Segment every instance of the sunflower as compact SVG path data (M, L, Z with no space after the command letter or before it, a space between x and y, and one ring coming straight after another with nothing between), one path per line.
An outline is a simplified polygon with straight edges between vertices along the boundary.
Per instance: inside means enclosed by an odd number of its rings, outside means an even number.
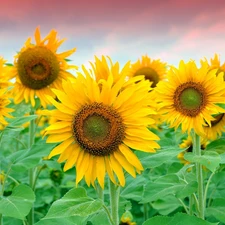
M222 113L214 116L214 121L211 122L211 127L207 125L205 126L204 127L204 138L208 139L209 140L214 140L221 136L222 134L225 130L225 118L224 113ZM225 63L221 64L220 61L219 57L216 53L214 56L215 57L210 59L210 63L209 63L206 58L204 62L202 59L201 63L207 62L206 63L208 64L209 70L217 69L216 75L222 72L224 80L225 78Z
M134 149L146 152L154 152L160 146L154 141L159 139L158 136L147 129L147 125L154 123L150 115L155 112L148 106L149 82L143 79L136 83L136 79L130 78L128 87L125 82L124 75L115 83L113 80L113 74L109 74L108 79L101 83L101 89L100 84L85 70L86 77L79 73L77 77L73 82L69 81L63 81L63 90L53 90L60 102L55 101L52 97L47 98L57 108L54 110L44 110L44 114L48 114L52 117L56 117L59 120L46 128L47 142L49 143L62 142L51 151L49 158L61 154L57 161L61 163L66 160L64 167L64 171L76 166L76 185L84 178L88 186L94 185L96 178L103 189L106 172L112 182L117 184L117 180L114 175L118 177L118 185L125 186L125 179L123 169L134 177L143 170L142 164L131 149Z
M132 214L128 211L127 211L124 213L123 214L120 221L119 225L136 225L136 222L132 222L133 218Z
M114 80L114 82L117 82L120 78L120 77L129 72L130 66L130 62L128 61L122 69L120 72L119 62L113 63L110 57L101 56L103 57L100 60L96 55L94 63L90 62L92 69L90 71L95 78L97 82L101 80L107 80L109 75L109 74L113 74ZM109 64L107 61L108 58ZM126 75L125 78L126 80Z
M216 70L209 71L209 69L206 63L202 64L201 68L198 69L195 63L191 61L185 64L182 60L178 69L171 67L168 73L168 81L161 81L155 90L157 94L157 99L160 103L160 109L164 114L164 119L169 123L171 127L175 127L176 129L181 125L182 132L186 132L190 133L192 127L196 133L200 135L205 133L204 132L203 126L211 125L211 121L214 120L213 115L225 112L225 110L220 107L216 104L225 102L224 94L225 92L225 84L223 80L223 74L221 73L216 76Z
M75 52L76 49L74 48L68 51L60 53L56 53L58 48L64 41L64 39L60 40L57 39L57 33L55 30L51 30L49 34L45 38L41 39L40 31L38 26L35 31L35 40L36 44L31 44L31 38L28 38L24 46L20 51L15 57L14 63L14 67L12 73L16 80L14 87L12 91L14 95L14 101L16 104L19 103L25 99L26 103L30 101L32 106L36 105L35 104L35 98L36 96L40 99L42 106L46 107L49 102L45 95L55 96L50 88L55 88L60 89L62 80L73 76L72 74L66 71L67 70L72 68L76 68L76 66L68 65L66 59L70 55Z
M13 112L14 110L10 108L7 108L7 105L10 104L10 99L9 101L8 96L7 89L0 89L0 130L4 129L4 128L8 123L5 119L5 117L12 118L12 117L9 113Z
M7 66L6 67L6 63L7 61L2 57L0 57L0 88L6 88L10 86L9 78L8 77L11 73L10 74L11 70L11 67Z
M161 80L165 79L166 71L167 71L166 67L166 63L161 62L159 59L155 60L152 59L146 55L144 56L142 56L141 61L139 58L135 63L131 64L131 68L129 74L130 78L131 77L139 75L144 75L145 77L145 79L147 79L151 82L152 82L151 86L154 88L160 80Z
M218 73L223 72L224 79L225 77L225 63L221 64L220 61L218 54L215 54L213 59L212 57L210 60L210 62L208 62L208 61L205 57L205 60L201 60L201 64L207 63L210 70L217 69L217 74L220 74Z
M190 162L188 162L188 161L184 159L184 154L187 152L192 152L193 150L193 141L191 136L188 136L186 140L185 138L179 146L180 148L185 149L187 150L184 151L179 153L177 157L181 162L182 163L186 165L186 164L190 164ZM201 139L201 150L204 150L206 147L208 143L209 142L205 139Z
M211 122L211 126L206 125L206 126L203 127L204 131L203 139L204 138L205 138L209 140L215 140L220 137L225 130L225 115L224 113L220 113L220 114L214 116L214 120Z

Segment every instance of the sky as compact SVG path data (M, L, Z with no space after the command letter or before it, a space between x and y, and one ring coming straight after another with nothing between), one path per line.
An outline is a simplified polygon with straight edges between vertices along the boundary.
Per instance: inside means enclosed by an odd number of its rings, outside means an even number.
M52 29L56 29L59 38L67 38L58 51L59 52L64 51L76 47L77 51L73 55L69 57L73 64L80 66L83 64L88 67L89 61L93 62L95 55L99 57L106 55L110 56L114 62L118 61L122 66L129 60L134 62L143 55L147 55L153 59L161 59L161 61L177 66L180 60L188 61L192 59L199 63L200 59L205 57L208 59L213 58L215 53L219 54L222 64L225 60L225 0L114 0L1 0L0 9L0 56L2 56L10 63L12 63L14 55L19 51L28 37L33 37L35 29L39 25L43 38Z

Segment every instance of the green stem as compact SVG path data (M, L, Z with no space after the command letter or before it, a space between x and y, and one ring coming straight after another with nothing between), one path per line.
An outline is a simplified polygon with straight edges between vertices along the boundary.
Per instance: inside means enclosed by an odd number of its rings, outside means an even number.
M189 215L193 215L193 207L192 209L193 203L193 197L191 194L189 197Z
M144 208L144 220L145 222L148 218L148 203L145 203L143 204Z
M98 183L96 181L96 191L99 199L101 199L104 204L104 191Z
M114 225L118 225L119 223L119 211L118 213L119 199L120 187L116 185L110 180L109 186L110 194L111 213L112 218Z
M34 143L35 137L35 120L31 120L30 122L29 131L29 144L28 142L29 149L31 148ZM29 184L32 189L34 189L34 169L32 169L34 168L30 169L28 174L29 176ZM32 206L30 213L28 215L28 223L29 225L33 225L34 223L34 207ZM29 114L33 115L34 113L32 112Z
M212 173L211 174L208 180L205 188L204 197L204 204L206 205L207 196L209 185L213 176L215 173L214 172Z
M204 208L205 210L204 201L204 197L203 176L202 165L198 162L196 162L196 173L198 184L198 194L199 212L198 217L204 220ZM196 134L194 135L193 144L193 151L197 157L201 157L201 149L200 136Z
M3 217L1 213L0 216L0 225L3 225Z
M110 213L107 207L103 204L103 208L104 208L110 221L111 225L115 225L112 218Z
M187 214L190 214L190 210L189 212L188 208L183 201L179 198L178 199L179 201L183 207Z

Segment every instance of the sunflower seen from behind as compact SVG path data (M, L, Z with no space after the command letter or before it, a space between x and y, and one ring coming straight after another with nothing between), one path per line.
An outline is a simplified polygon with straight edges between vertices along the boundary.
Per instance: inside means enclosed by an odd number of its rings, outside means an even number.
M185 165L190 164L190 162L184 159L184 156L186 152L193 152L193 141L191 136L189 136L185 139L181 141L183 142L178 146L181 148L186 150L184 151L179 153L177 157L181 162L182 163ZM201 139L201 150L204 150L206 147L208 143L209 142L205 139Z
M12 91L14 95L14 102L17 104L25 99L26 103L30 102L33 107L35 104L35 97L39 98L42 106L46 107L49 102L45 95L55 96L50 88L60 89L61 87L62 80L74 76L66 70L73 68L77 66L69 65L65 59L77 50L74 48L65 52L57 53L57 51L60 46L64 41L64 39L58 39L56 30L51 30L47 36L42 39L41 36L39 27L37 27L34 35L36 44L31 43L31 38L28 38L24 45L15 57L14 62L14 67L12 73L16 80L14 87Z
M129 74L130 77L138 76L139 75L144 75L146 80L147 78L151 83L152 88L156 87L157 83L161 80L165 79L167 69L166 67L166 63L160 61L160 59L152 59L147 55L145 55L140 58L142 59L138 59L135 63L131 64L131 68Z
M103 189L106 173L112 182L124 186L125 182L124 170L134 177L143 170L142 164L134 153L132 149L148 152L154 152L159 146L157 142L158 136L147 129L148 125L154 123L151 114L155 112L148 106L149 82L143 79L136 83L136 79L130 78L129 85L125 87L125 82L124 75L115 83L112 74L109 74L108 79L101 83L96 82L86 70L86 77L79 73L75 81L63 81L63 90L53 90L60 102L55 101L51 96L49 100L57 109L50 111L45 110L44 113L57 118L58 122L54 123L47 128L46 127L47 143L62 142L50 152L49 158L59 154L58 162L66 161L64 167L64 171L76 166L76 185L84 178L88 186L94 185L96 178Z
M113 63L112 59L110 57L106 56L102 56L101 59L96 56L95 55L95 60L94 62L90 62L90 64L92 68L92 70L90 70L90 72L96 80L98 82L101 80L107 80L110 74L114 74L113 75L114 82L117 82L120 78L122 75L125 79L128 77L124 76L124 74L128 74L130 68L130 64L129 60L121 70L120 71L120 67L119 62Z
M209 71L209 69L206 63L202 64L200 68L198 69L195 62L191 61L187 63L180 61L179 68L171 67L167 75L168 80L160 82L155 90L156 91L157 101L159 101L161 113L163 112L165 121L169 123L171 127L175 127L176 129L181 126L182 131L190 133L192 128L199 135L204 134L203 126L207 125L211 126L211 121L214 120L213 114L214 115L225 112L225 110L217 105L219 103L224 103L225 101L224 95L225 91L225 84L223 78L223 74L221 73L216 76L216 70Z

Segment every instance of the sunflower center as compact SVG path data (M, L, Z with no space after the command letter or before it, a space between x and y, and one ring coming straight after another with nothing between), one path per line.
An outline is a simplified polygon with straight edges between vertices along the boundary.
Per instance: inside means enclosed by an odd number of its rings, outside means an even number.
M51 51L45 47L41 46L37 46L33 48L28 48L28 49L21 53L20 53L17 64L18 70L18 74L22 84L30 88L31 89L41 89L46 87L52 83L53 83L55 79L57 79L60 69L59 61L57 59L56 55Z
M135 76L140 75L144 75L145 77L145 79L147 79L152 82L151 88L152 87L156 87L156 86L159 81L159 76L157 72L151 68L147 67L143 67L145 68L142 68L136 71L134 75Z
M180 101L182 105L186 108L191 110L197 108L195 107L199 107L201 105L201 101L202 97L201 93L197 90L191 87L192 88L187 88L184 90L183 91L180 95Z
M212 127L218 124L223 118L225 114L224 113L220 113L222 114L219 114L215 116L213 116L215 120L211 121L211 125Z
M186 82L188 83L181 84L176 90L174 94L174 106L176 110L187 116L194 117L200 113L205 106L206 104L206 96L205 91L203 87L200 83L190 82Z
M85 119L83 124L84 134L89 140L96 141L103 141L107 136L110 130L110 122L104 117L98 114L94 114Z
M94 103L88 104L83 106L78 113L74 116L73 127L73 135L76 140L84 150L93 155L99 156L103 156L110 155L113 151L117 150L118 147L122 142L125 136L125 127L121 117L116 110L109 106L104 105L101 103Z

